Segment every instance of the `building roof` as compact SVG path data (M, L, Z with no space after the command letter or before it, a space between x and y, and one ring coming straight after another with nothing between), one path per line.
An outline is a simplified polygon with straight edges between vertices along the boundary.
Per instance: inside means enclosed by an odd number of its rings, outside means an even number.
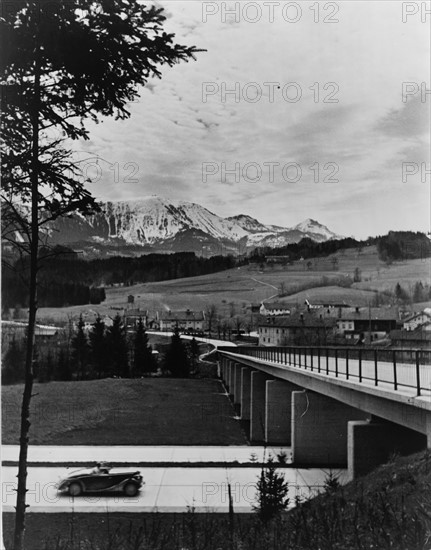
M61 327L54 326L50 325L46 325L36 324L35 327L35 336L40 335L47 336L54 335L61 330ZM8 329L13 330L19 330L26 331L29 323L23 322L2 320L1 323L2 330Z
M203 311L196 311L187 310L185 311L165 311L161 313L160 318L161 321L179 322L184 321L203 321L205 318Z
M336 319L330 318L321 318L314 315L306 314L301 315L295 314L288 317L272 317L268 319L264 319L259 322L259 326L266 327L299 328L297 327L318 328L330 328L336 326Z
M335 298L331 299L332 298L326 298L323 300L318 300L316 301L311 299L311 300L307 298L305 301L305 304L310 307L329 307L333 308L337 307L342 308L349 308L353 307L352 305L347 303L344 301L341 302Z
M262 303L261 306L263 306L267 311L276 310L286 310L290 311L290 306L288 304L280 302L272 302L270 303Z
M338 319L348 321L362 320L367 321L371 319L373 321L380 320L395 321L399 321L399 313L397 308L378 308L358 307L356 308L351 308L347 309L343 308L338 314Z
M390 340L411 340L418 341L418 340L431 342L431 332L418 330L413 331L399 330L392 330L389 334Z

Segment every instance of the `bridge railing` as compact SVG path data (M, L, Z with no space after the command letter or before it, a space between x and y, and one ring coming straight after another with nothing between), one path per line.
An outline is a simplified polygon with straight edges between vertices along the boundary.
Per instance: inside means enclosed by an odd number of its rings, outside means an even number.
M242 346L234 349L220 346L217 350L252 357L282 366L295 367L338 378L349 379L370 385L388 387L395 390L414 389L418 397L425 392L431 392L431 349L372 349L360 347L327 347L305 346L270 347Z

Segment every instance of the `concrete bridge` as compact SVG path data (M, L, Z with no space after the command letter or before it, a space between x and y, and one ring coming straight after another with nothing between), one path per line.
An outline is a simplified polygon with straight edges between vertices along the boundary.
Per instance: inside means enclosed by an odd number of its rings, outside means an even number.
M292 446L293 465L316 467L347 467L352 478L362 475L388 460L394 454L410 454L431 446L431 350L373 350L358 348L285 347L279 348L239 347L235 349L219 347L219 374L249 435L250 442Z

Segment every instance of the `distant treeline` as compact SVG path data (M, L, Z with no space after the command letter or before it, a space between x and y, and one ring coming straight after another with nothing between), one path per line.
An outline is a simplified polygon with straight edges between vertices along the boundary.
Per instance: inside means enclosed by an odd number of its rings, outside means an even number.
M39 277L38 303L40 307L59 307L71 305L97 304L105 299L104 287L119 284L128 285L209 274L231 268L236 264L232 256L216 256L209 258L196 257L195 253L151 254L134 258L117 256L107 259L86 260L78 258L77 254L61 246L53 250L42 250ZM13 308L18 305L25 306L29 300L26 279L28 271L27 261L22 259L11 266L2 265L2 298L3 308Z
M391 231L386 236L371 237L362 241L350 238L335 240L318 243L308 238L303 239L297 243L293 243L282 247L274 248L269 247L256 249L248 256L251 261L263 261L267 255L276 256L288 256L293 261L318 257L324 257L344 249L362 249L367 246L376 245L380 259L384 261L392 261L410 259L419 259L431 256L431 243L426 234L420 232L398 231Z

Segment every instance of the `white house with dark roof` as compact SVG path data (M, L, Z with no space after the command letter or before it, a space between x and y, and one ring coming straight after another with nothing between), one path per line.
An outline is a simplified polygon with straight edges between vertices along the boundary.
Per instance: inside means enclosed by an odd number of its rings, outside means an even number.
M431 323L431 310L427 309L417 313L403 320L403 329L407 331L413 331L420 328L424 327L425 330L430 330L425 327Z
M277 316L282 315L290 315L291 312L287 304L281 303L277 303L262 303L258 312L262 315L273 315Z
M186 331L200 331L204 329L205 315L203 311L198 311L196 312L188 309L185 311L170 311L162 312L159 317L161 331L170 331L178 327L179 330Z

